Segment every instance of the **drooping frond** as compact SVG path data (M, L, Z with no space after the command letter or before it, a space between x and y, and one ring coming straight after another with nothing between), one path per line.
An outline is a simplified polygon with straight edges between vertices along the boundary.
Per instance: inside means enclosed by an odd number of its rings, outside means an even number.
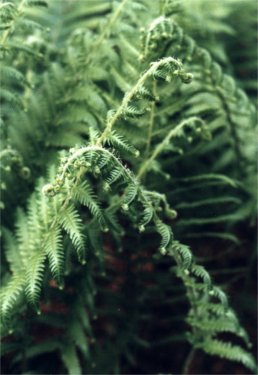
M82 184L78 185L74 191L74 198L83 205L89 208L90 211L93 217L96 218L99 224L102 228L105 228L105 220L104 216L97 199L90 185L85 181Z
M24 273L22 272L15 274L12 278L12 279L7 285L2 287L1 294L1 318L4 323L7 324L11 317L13 313L15 307L19 301L20 297L24 293L25 277Z
M85 246L84 237L82 233L82 222L75 208L70 203L70 206L64 209L64 208L60 210L59 222L62 227L68 234L78 254L79 259L82 261L84 258Z
M45 267L45 260L46 256L44 252L40 253L36 251L35 252L30 258L29 261L29 267L26 272L26 283L25 292L28 299L30 303L36 307L40 296L41 287L44 275Z
M49 262L50 268L54 278L55 278L60 285L63 277L64 261L64 256L62 247L62 243L61 228L56 229L56 228L52 229L52 231L50 227L50 230L47 235L45 244L44 245L45 251L47 255L49 258Z
M68 374L73 375L71 374L76 374L80 375L81 374L81 370L78 356L76 352L76 347L71 343L70 345L65 347L66 348L62 348L61 355L63 361L65 365L68 372Z
M253 356L249 354L249 353L245 351L239 346L234 345L234 346L229 343L226 343L219 340L206 340L201 347L206 353L212 355L216 355L222 358L224 358L242 363L245 366L253 371L256 371L256 365Z

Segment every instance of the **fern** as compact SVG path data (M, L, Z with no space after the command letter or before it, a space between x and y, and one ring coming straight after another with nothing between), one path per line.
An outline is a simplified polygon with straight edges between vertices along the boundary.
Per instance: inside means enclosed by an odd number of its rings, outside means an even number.
M13 278L11 282L6 286L2 289L1 294L1 315L4 322L7 323L9 319L12 314L15 304L16 305L20 298L24 290L25 281L25 277L24 274L19 273L19 274L13 276Z
M63 274L64 262L62 251L61 233L60 229L58 230L52 230L48 235L45 246L45 251L46 253L49 257L49 262L53 276L57 281L60 285L62 278Z
M71 344L71 345L66 348L65 347L62 351L62 359L67 369L69 374L81 374L81 371L78 357L76 351L75 346Z
M0 5L1 29L1 154L1 200L3 236L1 312L4 366L5 373L82 373L164 373L217 372L212 366L222 358L234 362L254 372L256 367L244 317L251 303L248 299L254 257L251 252L251 226L254 221L254 127L253 84L242 73L253 71L253 54L232 51L231 44L249 43L248 36L254 34L250 26L237 31L237 23L246 25L242 11L251 19L251 2L240 3L236 0L223 4L214 4L212 13L204 0L196 0L190 5L185 0L135 1L114 1L53 2L26 0L6 0ZM197 349L213 357L210 368L194 358ZM227 362L218 362L227 373ZM246 298L245 303L238 303L237 296Z
M210 354L215 354L219 356L229 358L229 359L238 361L242 363L249 368L253 369L255 372L255 367L253 363L253 358L248 355L249 354L245 352L244 353L242 348L237 346L232 347L230 344L227 344L217 340L213 340L211 341L207 341L203 347L206 352Z
M43 278L44 272L44 267L45 255L44 253L40 254L34 253L30 258L29 262L31 267L27 270L26 275L26 285L25 292L27 296L28 300L31 304L36 306L40 295L41 286Z
M80 258L83 259L84 245L84 241L83 236L81 233L81 221L78 215L78 214L72 205L69 206L69 207L64 210L61 210L61 215L59 223L63 227L65 231L67 231L74 246L77 251Z

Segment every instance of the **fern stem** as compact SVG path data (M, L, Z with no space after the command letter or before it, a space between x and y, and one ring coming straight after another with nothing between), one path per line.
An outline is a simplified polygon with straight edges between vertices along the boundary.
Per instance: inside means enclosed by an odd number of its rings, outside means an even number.
M231 115L231 111L229 107L228 103L222 91L217 87L216 83L213 78L212 82L214 89L221 102L222 108L224 109L231 136L234 142L233 143L233 148L236 156L236 160L238 160L241 165L239 171L242 172L243 170L244 163L244 159L240 146L241 142L238 136L236 128L236 124L233 121Z
M154 102L152 102L151 107L150 117L148 131L148 136L147 140L145 153L146 157L148 157L150 149L151 142L153 131L154 122L155 114L156 103ZM156 96L156 86L157 86L155 81L153 81L153 94L155 98Z
M104 142L111 131L116 122L121 116L131 100L138 91L149 77L158 70L159 67L166 64L173 64L177 66L179 68L181 68L181 63L177 60L171 57L165 57L160 60L155 62L151 64L149 69L144 73L135 85L124 97L120 106L112 117L107 122L107 124L105 129L99 139L98 139L96 144L99 145Z
M72 155L71 155L66 164L65 164L60 178L63 179L65 178L65 175L70 165L81 156L86 153L91 152L98 151L109 155L111 158L116 160L116 163L120 165L124 172L130 180L133 180L131 174L122 164L115 156L115 155L108 150L102 147L97 145L92 145L94 146L87 146L79 149Z
M159 3L160 7L160 15L164 15L165 14L165 10L167 6L168 0L160 0L160 5Z
M112 26L113 26L120 15L125 5L128 0L123 0L116 10L113 15L107 23L102 32L99 36L94 45L92 46L90 54L87 59L86 62L87 65L90 62L93 52L97 50L102 43Z
M171 139L176 136L177 136L181 129L185 127L185 126L189 124L189 120L193 121L196 120L200 120L199 118L191 117L193 118L189 119L183 121L169 132L162 142L157 145L153 153L150 158L145 161L142 165L137 175L137 178L141 178L146 172L151 163L152 163L168 144Z
M195 348L192 348L187 356L183 366L182 375L186 375L189 374L190 366L192 362L196 351Z

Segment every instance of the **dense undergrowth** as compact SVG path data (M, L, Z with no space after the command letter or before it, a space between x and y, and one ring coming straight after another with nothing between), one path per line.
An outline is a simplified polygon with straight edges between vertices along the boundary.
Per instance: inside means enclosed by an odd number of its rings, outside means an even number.
M231 374L255 373L255 252L254 248L256 164L255 114L256 83L256 1L160 0L82 0L3 0L0 5L1 29L0 43L1 75L1 179L2 239L1 286L2 374L72 374L223 373Z

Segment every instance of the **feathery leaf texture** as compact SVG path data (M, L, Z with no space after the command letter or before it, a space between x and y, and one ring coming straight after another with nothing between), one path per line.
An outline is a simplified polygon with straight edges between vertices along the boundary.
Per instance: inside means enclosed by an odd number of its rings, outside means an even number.
M186 0L161 0L159 5L146 0L96 1L86 0L82 2L33 0L4 0L0 6L1 114L1 209L5 210L3 218L3 284L0 291L3 335L12 335L6 341L6 352L12 351L9 371L24 368L24 363L44 353L59 354L64 367L69 374L98 372L125 373L136 367L140 353L148 348L149 353L159 345L169 345L177 351L177 341L187 339L193 348L201 349L208 354L238 362L255 372L255 361L251 354L249 338L235 311L231 309L227 289L215 284L209 271L209 255L199 261L197 250L203 243L212 250L213 239L220 245L212 257L234 255L240 242L236 224L254 220L254 113L253 104L239 86L240 82L252 92L254 81L248 83L254 64L244 58L252 54L231 51L228 40L217 42L219 32L250 45L235 27L239 18L242 31L247 23L244 16L251 8L248 0L242 6L242 16L235 0L217 5L212 18L202 5L205 0L196 1L196 7L190 8ZM42 324L55 333L51 339L39 343L35 333ZM158 301L170 313L160 319L152 319ZM180 331L181 326L173 323L186 320L190 333ZM224 73L229 66L231 72L246 75L236 79ZM144 371L151 372L152 360L143 363ZM189 306L188 315L181 312L181 302ZM157 343L152 343L145 337L151 337L158 332ZM146 335L141 336L142 323L147 327ZM200 17L202 21L200 29L194 26ZM160 370L167 372L165 360ZM230 336L236 336L238 345ZM25 340L29 331L30 340Z
M235 345L234 346L229 343L226 343L220 340L216 340L212 339L214 340L208 340L203 343L200 347L201 348L207 353L211 355L216 355L222 358L224 358L242 363L245 366L255 372L257 368L253 356L244 350L239 346Z

